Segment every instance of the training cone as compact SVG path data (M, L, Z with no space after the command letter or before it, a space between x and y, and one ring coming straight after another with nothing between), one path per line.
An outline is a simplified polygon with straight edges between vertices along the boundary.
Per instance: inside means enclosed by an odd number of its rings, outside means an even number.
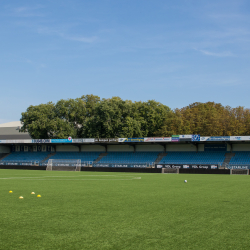
M13 193L13 191L9 191L9 193Z
M31 194L35 194L35 192L31 192Z
M41 195L37 195L37 197L41 197Z
M19 199L23 199L23 196L20 196Z

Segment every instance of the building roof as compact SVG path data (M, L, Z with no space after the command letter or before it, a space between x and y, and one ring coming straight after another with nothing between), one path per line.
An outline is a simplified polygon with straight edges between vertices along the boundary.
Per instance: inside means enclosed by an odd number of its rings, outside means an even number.
M12 122L11 122L0 124L0 127L21 127L22 125L20 121L14 121Z

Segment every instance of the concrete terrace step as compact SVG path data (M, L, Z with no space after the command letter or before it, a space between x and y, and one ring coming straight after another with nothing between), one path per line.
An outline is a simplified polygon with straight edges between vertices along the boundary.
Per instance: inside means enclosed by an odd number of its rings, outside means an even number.
M157 159L155 160L155 164L158 164L162 159L164 157L168 154L166 153L159 153Z
M48 160L48 159L56 154L56 152L49 154L46 158L41 161L42 163Z
M109 153L101 153L97 159L93 162L94 164L99 162L102 158L108 154Z
M225 169L225 168L229 163L231 159L231 158L235 156L235 153L225 153L225 157L224 161L221 166L220 169Z
M1 153L0 156L0 161L4 159L6 157L12 153Z

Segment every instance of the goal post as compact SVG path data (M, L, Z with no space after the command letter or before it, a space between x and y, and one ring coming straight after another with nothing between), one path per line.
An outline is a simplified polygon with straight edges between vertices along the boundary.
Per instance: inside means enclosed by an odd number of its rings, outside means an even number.
M230 169L230 175L249 175L249 169Z
M165 174L179 174L179 168L162 168L162 173Z
M80 171L81 169L81 159L49 159L46 170L53 171L57 170L58 171Z

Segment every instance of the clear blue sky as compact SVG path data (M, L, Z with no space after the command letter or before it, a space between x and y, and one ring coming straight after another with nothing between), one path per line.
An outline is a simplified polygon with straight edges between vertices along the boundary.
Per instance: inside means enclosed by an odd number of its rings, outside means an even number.
M241 105L250 108L250 83L250 1L244 0L142 0L76 0L50 1L16 0L8 1L2 0L0 4L0 97L0 123L19 120L23 111L29 106L51 101L55 102L61 99L74 98L87 94L94 94L104 98L115 96L136 101L154 99L172 108L180 108L194 102L202 102L213 101L234 107Z

